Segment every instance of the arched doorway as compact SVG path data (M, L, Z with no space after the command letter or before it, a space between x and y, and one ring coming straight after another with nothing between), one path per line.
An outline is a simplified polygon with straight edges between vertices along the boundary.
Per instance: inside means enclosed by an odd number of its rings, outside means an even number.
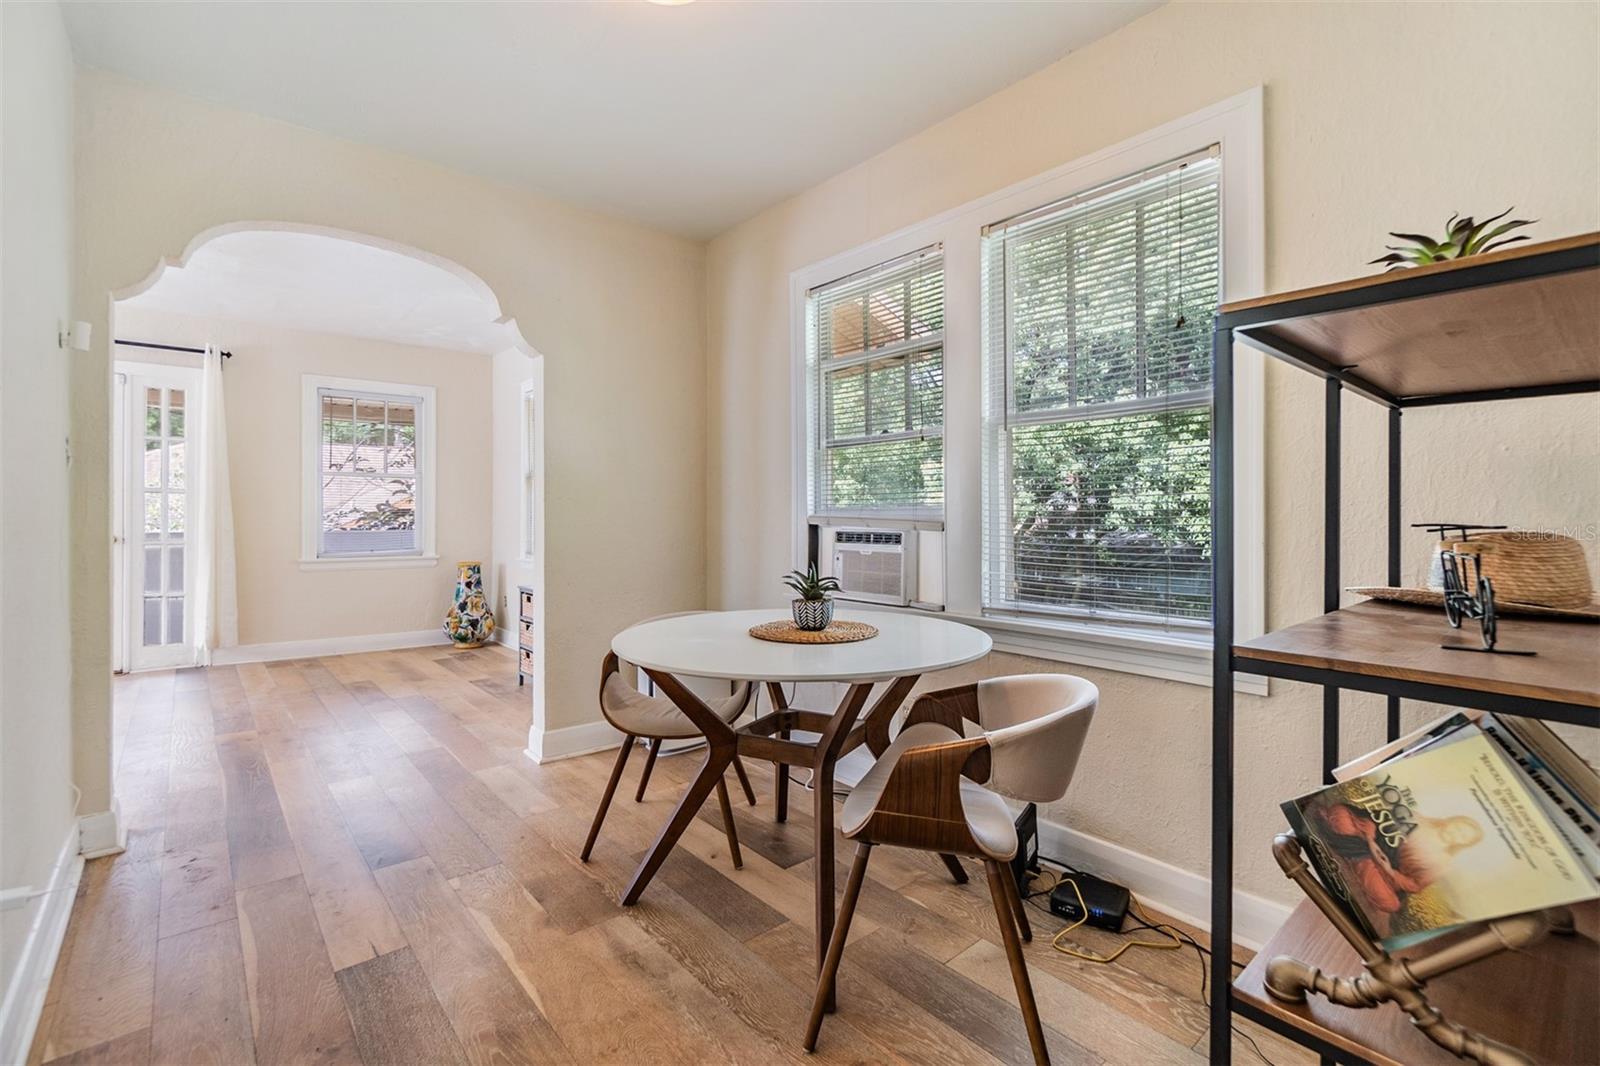
M538 732L544 719L543 362L483 280L459 263L381 238L325 227L269 222L239 222L204 230L177 259L163 258L142 282L111 292L111 338L122 463L114 478L113 643L123 669L204 662L231 664L400 647L436 636L459 556L480 559L503 635L529 646L528 725ZM207 345L232 349L226 372L227 461L235 507L238 633L197 632L184 598L195 593L195 550L186 479L172 476L177 453L198 469L207 443L184 431L178 412L196 410L194 391L172 369L191 366ZM348 469L322 461L323 452L348 444ZM332 485L376 485L376 497L356 490L332 500ZM519 588L530 591L527 627ZM418 602L435 604L430 616L415 613Z

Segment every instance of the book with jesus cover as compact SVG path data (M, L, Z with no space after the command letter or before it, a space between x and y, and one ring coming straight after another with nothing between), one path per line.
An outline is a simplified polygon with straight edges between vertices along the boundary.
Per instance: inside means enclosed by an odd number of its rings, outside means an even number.
M1475 732L1447 744L1434 745L1281 805L1322 882L1372 937L1391 950L1426 940L1460 924L1600 898L1600 885L1551 822L1517 769L1487 737Z

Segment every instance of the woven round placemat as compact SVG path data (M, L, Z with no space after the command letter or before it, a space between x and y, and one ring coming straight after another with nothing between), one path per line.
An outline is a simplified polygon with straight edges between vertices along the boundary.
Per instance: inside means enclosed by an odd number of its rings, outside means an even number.
M852 621L834 620L825 629L815 631L801 630L790 620L780 620L754 625L749 630L750 635L758 639L775 642L802 644L834 644L856 642L872 638L878 634L878 629L870 624Z

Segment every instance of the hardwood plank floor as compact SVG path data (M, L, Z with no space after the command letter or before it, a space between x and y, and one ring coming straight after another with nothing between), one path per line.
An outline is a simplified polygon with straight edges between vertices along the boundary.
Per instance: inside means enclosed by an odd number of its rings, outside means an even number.
M1028 1046L982 877L957 887L934 856L884 850L874 856L839 979L840 1011L829 1017L814 1057L799 1046L813 992L810 796L794 785L788 824L772 822L773 773L752 763L758 806L733 797L746 865L734 871L714 802L695 820L637 908L615 902L701 760L696 754L660 758L643 803L632 799L642 759L633 759L588 864L577 858L615 755L611 751L539 767L522 756L530 704L506 648L431 648L138 675L115 680L117 793L130 831L127 853L89 861L28 1064L363 1063L367 1066L428 1063L984 1063L1028 1061ZM1032 909L1035 939L1025 950L1056 1063L1202 1063L1206 1019L1195 952L1131 953L1113 966L1093 966L1051 951L1057 920ZM1311 1062L1309 1054L1240 1023L1275 1065ZM1085 929L1078 942L1103 951L1112 939ZM1238 1062L1258 1061L1253 1045L1235 1040Z

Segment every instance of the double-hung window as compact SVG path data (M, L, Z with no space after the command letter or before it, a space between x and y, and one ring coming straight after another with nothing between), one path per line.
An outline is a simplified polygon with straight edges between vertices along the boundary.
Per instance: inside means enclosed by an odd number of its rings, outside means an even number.
M807 337L811 439L811 507L816 516L941 517L944 503L943 390L944 275L941 250L935 246L814 288L808 294Z
M307 491L306 558L312 561L421 557L432 552L433 390L429 387L309 378L305 379L306 422L311 449Z
M1209 625L1211 561L1209 499L1211 410L1210 329L1221 291L1220 165L1215 148L1125 178L985 228L982 253L985 432L983 467L983 608L990 614L1075 617L1176 629Z

